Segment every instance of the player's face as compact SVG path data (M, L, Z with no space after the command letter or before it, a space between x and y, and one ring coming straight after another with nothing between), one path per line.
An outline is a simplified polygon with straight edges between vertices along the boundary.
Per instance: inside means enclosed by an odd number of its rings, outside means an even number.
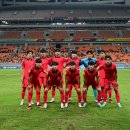
M77 54L72 54L72 58L74 59L77 58Z
M29 59L32 59L33 57L33 53L31 52L30 51L27 55L28 60Z
M68 53L64 53L64 57L67 58L68 57Z
M36 68L40 68L42 64L43 63L36 63Z
M109 67L112 63L112 60L109 58L106 59L106 63Z
M52 68L55 72L56 71L58 70L58 66L57 65L53 65Z
M93 54L89 53L87 55L88 58L92 58L93 56Z
M46 58L46 53L40 53L40 54L42 58Z
M61 55L61 53L59 52L55 52L55 56L57 57L60 57Z
M90 72L91 70L91 73L94 69L94 65L89 65L88 68Z
M74 65L70 65L70 70L73 70L71 71L75 70L76 66Z
M105 53L103 52L100 53L100 58L105 58Z

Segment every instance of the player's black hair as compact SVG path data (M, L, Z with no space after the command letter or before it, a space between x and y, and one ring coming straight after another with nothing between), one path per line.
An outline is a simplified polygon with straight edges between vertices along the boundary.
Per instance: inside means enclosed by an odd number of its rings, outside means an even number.
M93 54L93 51L91 50L89 50L85 53L88 54L90 53Z
M58 66L58 62L52 62L52 64L50 65L54 66Z
M46 52L45 48L40 48L39 51L41 53L46 53L47 51Z
M31 52L33 55L33 51L32 50L28 50L27 49L26 54L29 54Z
M37 57L39 58L36 58L35 62L38 63L42 63L42 62L41 58Z
M105 60L109 58L111 61L112 59L113 58L109 55L106 55L105 58Z
M75 50L71 51L71 54L77 54L77 52L78 51Z
M98 54L102 53L106 53L105 52L104 50L98 50Z
M94 65L96 64L92 61L90 61L89 60L88 65Z
M73 62L72 60L69 65L72 66L76 65L75 64L74 60Z
M54 53L55 52L60 52L60 49L55 49Z

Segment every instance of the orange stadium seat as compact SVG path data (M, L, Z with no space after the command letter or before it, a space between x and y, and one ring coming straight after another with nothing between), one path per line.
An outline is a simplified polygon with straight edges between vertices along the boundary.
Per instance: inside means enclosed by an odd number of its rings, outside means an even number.
M124 31L124 38L130 38L130 30L126 31Z
M90 50L94 51L95 47L93 46L79 46L75 48L77 49L75 50L80 51L86 51Z
M102 50L106 51L110 51L121 52L122 51L122 47L120 46L100 46Z
M74 34L74 39L76 39L81 38L79 39L84 38L92 38L93 37L91 33L92 32L86 31L75 31Z
M99 31L98 37L101 38L118 38L118 34L114 31Z
M21 37L21 32L15 31L8 31L10 32L6 31L8 32L3 32L3 35L0 36L1 39L17 39Z
M43 32L41 31L30 31L32 32L27 32L27 35L26 33L25 38L36 39L45 39L44 36Z
M60 41L65 40L68 36L66 31L54 31L50 34L49 39L56 41Z

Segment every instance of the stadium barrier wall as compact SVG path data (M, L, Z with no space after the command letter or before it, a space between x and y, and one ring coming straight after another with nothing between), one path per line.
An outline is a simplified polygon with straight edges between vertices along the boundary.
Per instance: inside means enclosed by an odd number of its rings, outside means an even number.
M21 69L21 65L19 64L0 64L0 69ZM130 69L130 64L116 64L118 69ZM79 67L81 68L79 69L85 69L83 65Z

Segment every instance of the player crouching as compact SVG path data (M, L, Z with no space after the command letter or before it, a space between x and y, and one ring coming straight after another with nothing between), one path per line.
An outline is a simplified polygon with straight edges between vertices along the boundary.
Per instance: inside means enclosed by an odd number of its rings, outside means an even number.
M102 107L101 103L100 105L101 93L101 88L99 86L99 80L98 71L99 70L95 69L95 63L92 61L91 60L88 64L88 69L85 69L84 72L84 78L83 93L83 100L84 102L83 107L86 107L87 105L87 99L86 94L90 85L95 88L98 92L98 101L97 105L98 107Z
M70 89L71 91L73 86L74 87L77 93L78 99L78 106L81 107L82 107L81 102L81 97L80 82L80 71L77 69L74 61L73 61L69 63L71 64L70 65L69 69L67 69L65 78L66 82L66 86L65 101L65 107L68 107L68 100Z
M29 70L28 83L28 104L29 102L28 110L31 110L32 108L31 99L32 101L33 87L34 87L36 91L36 102L37 108L42 108L44 107L40 105L40 89L41 89L40 85L39 78L38 78L41 72L47 73L48 72L44 71L42 64L42 60L39 58L38 57L35 61L35 63L33 67Z
M48 92L51 88L51 87L55 87L54 86L58 88L60 92L61 106L61 108L64 108L64 102L63 104L64 100L64 92L63 88L62 75L61 71L58 70L58 63L56 62L52 62L52 68L53 69L49 70L47 77L47 86L44 91L44 108L47 108L47 104L48 106L47 102L47 98Z

